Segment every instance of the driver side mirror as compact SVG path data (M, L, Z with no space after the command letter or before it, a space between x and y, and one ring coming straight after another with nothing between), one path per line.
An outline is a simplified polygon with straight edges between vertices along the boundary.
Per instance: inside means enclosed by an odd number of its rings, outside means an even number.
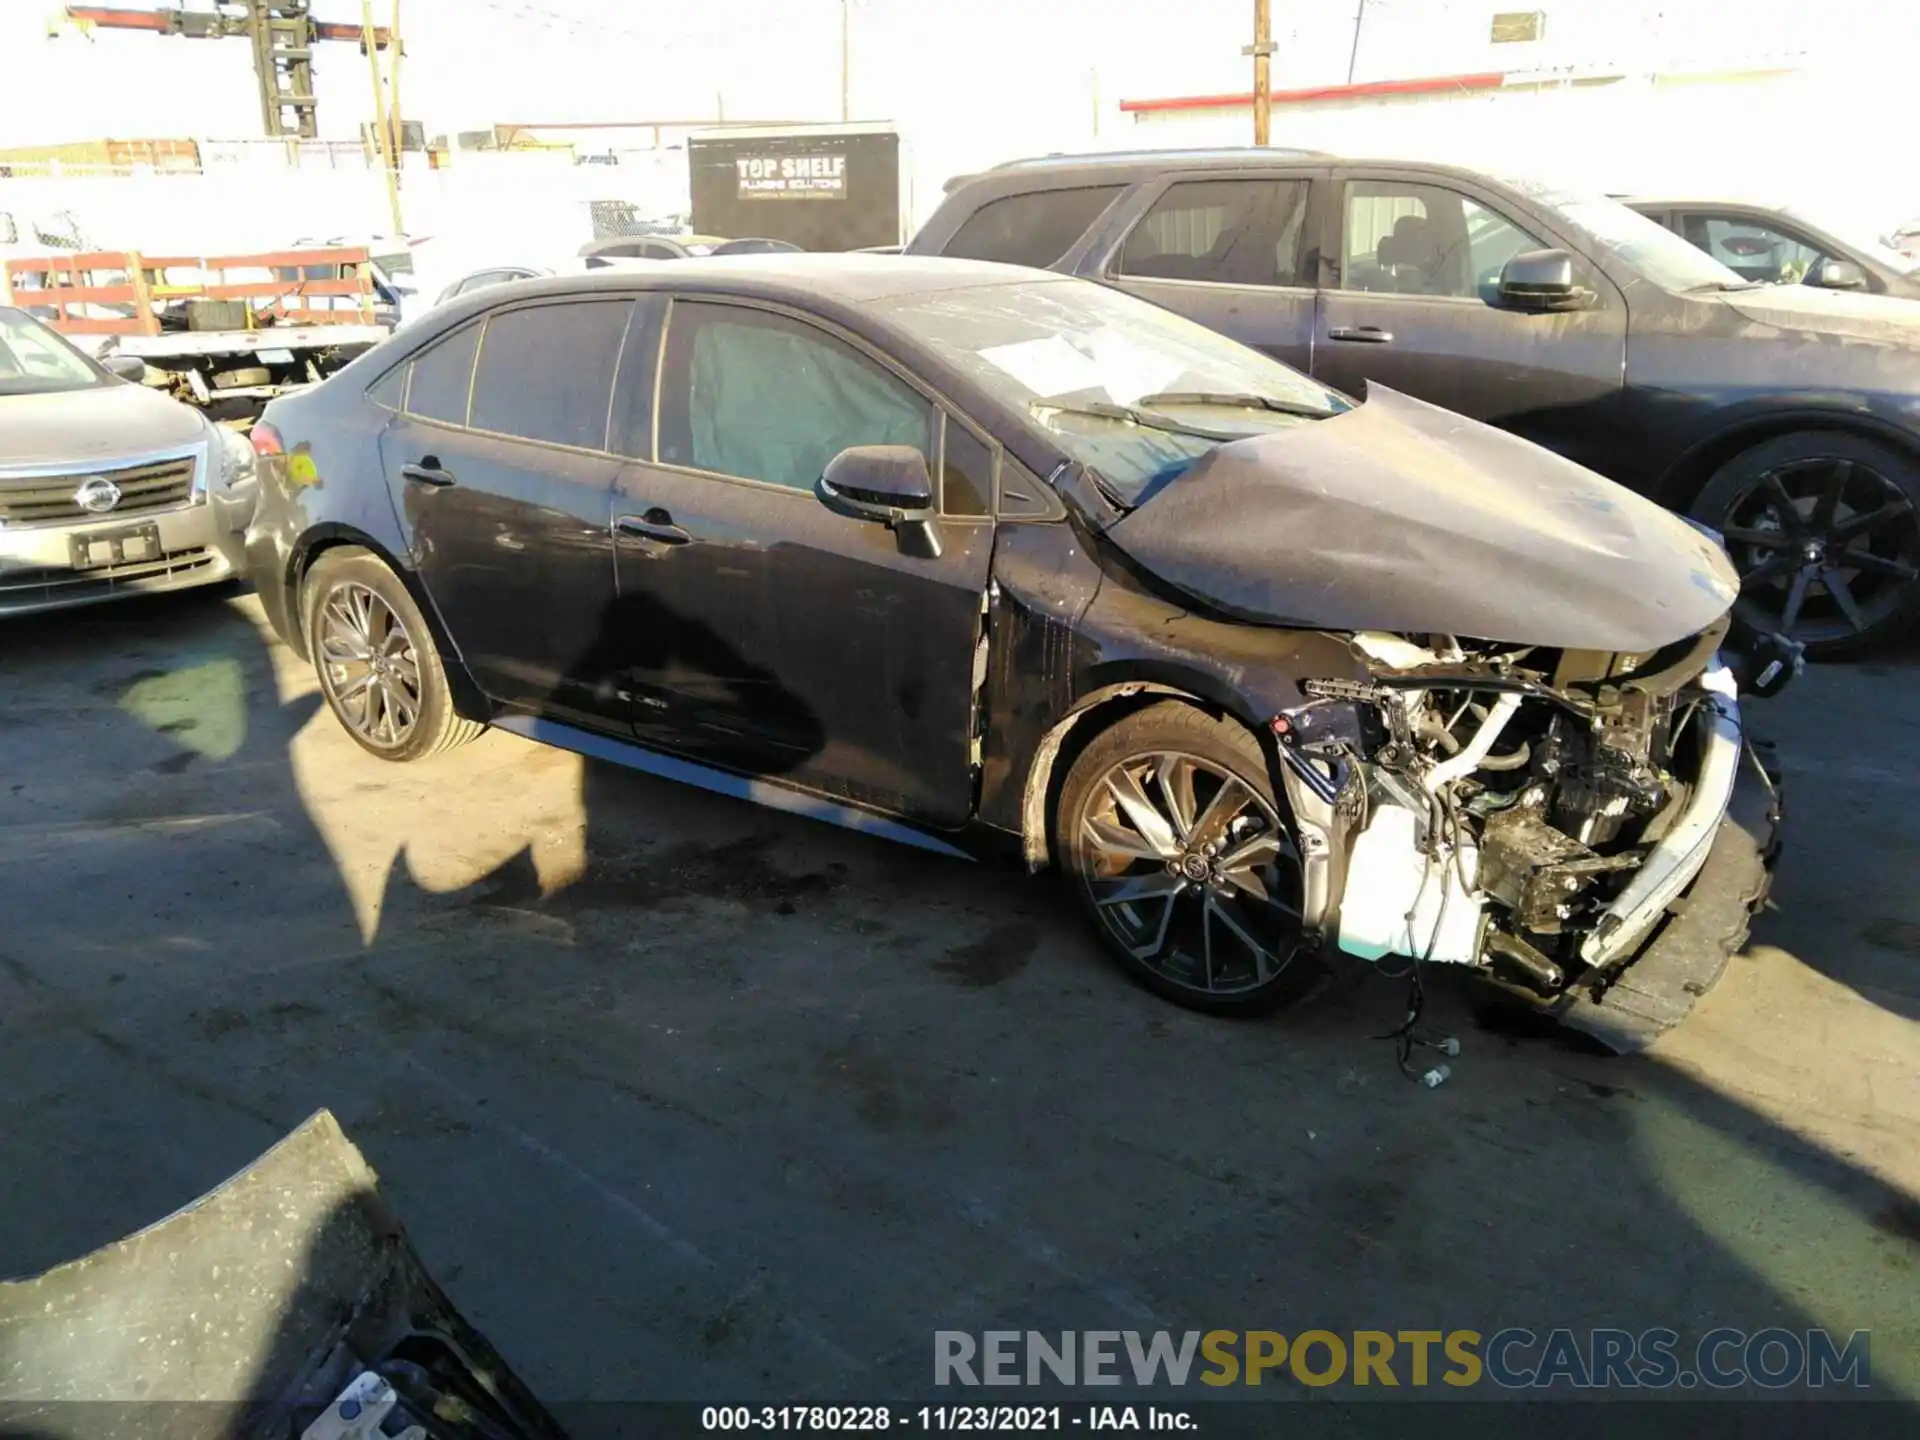
M1838 259L1829 258L1821 261L1807 277L1805 283L1820 288L1839 290L1866 290L1868 286L1867 278L1861 266L1854 262Z
M826 508L847 518L883 525L895 534L903 552L926 558L938 558L942 551L930 472L924 455L915 447L900 445L870 445L845 448L829 462L815 486L816 496Z
M1575 282L1573 256L1560 248L1517 253L1507 261L1500 274L1497 290L1498 302L1502 308L1531 312L1552 312L1583 308L1588 302L1588 296Z
M116 353L104 357L100 362L107 371L118 378L134 383L144 383L147 370L146 362L137 356Z

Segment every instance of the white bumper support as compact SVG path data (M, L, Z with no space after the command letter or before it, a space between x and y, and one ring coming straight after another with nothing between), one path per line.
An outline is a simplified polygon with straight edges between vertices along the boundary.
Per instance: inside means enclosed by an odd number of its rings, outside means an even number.
M1733 793L1743 745L1736 684L1717 656L1699 681L1710 697L1699 721L1705 726L1703 761L1686 809L1581 946L1581 958L1596 968L1613 962L1639 945L1703 867Z

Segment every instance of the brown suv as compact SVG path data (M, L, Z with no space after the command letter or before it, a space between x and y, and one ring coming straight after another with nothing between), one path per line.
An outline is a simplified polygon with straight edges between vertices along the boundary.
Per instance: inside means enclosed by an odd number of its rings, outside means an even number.
M1750 283L1668 230L1612 199L1422 162L1358 160L1272 149L1049 157L961 177L906 251L1041 266L1101 281L1187 315L1352 395L1376 382L1516 432L1719 529L1744 581L1741 618L1830 654L1863 648L1912 622L1920 591L1920 308L1878 297Z

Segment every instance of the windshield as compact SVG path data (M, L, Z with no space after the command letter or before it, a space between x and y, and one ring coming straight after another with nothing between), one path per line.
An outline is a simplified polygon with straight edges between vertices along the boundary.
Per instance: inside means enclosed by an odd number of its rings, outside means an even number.
M55 333L18 310L0 307L0 397L87 389L107 383L105 376Z
M1514 187L1584 231L1606 251L1653 284L1674 292L1724 288L1747 289L1753 284L1663 226L1610 197L1567 192L1532 182L1518 181Z
M878 306L887 317L1009 405L1026 409L1071 457L1095 471L1116 503L1128 508L1223 441L1287 428L1350 409L1351 402L1275 360L1181 317L1114 290L1080 281L1054 279L905 296Z
M1900 274L1920 276L1920 258L1903 254L1871 236L1869 232L1848 224L1836 224L1828 217L1809 214L1797 208L1790 207L1782 212L1827 233L1873 261Z

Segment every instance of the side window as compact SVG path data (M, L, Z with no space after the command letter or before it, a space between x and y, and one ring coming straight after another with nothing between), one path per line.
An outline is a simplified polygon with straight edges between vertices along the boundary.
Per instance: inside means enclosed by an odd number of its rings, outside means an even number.
M958 421L943 415L943 443L940 473L940 508L947 516L976 517L990 515L992 507L994 457L991 449Z
M583 448L605 448L614 371L632 304L622 301L555 304L495 312L487 320L474 379L470 426L477 430Z
M951 257L995 261L1045 268L1059 260L1125 187L1112 185L1036 192L1005 197L987 203L966 220L941 251Z
M659 461L809 491L836 453L854 445L899 444L914 446L932 462L934 410L929 402L891 373L828 333L785 316L730 305L676 302L671 313L660 394Z
M1301 243L1308 187L1306 180L1225 180L1180 182L1169 187L1128 238L1119 262L1119 273L1130 276L1258 286L1280 286L1301 284Z
M1682 236L1745 279L1765 283L1800 283L1824 256L1821 251L1769 224L1724 215L1688 214L1682 218Z
M1345 188L1342 289L1385 293L1487 299L1493 296L1501 268L1516 254L1545 247L1542 242L1503 217L1461 193L1440 187L1397 181L1351 181Z
M652 460L654 384L662 326L667 309L664 296L647 294L635 302L614 381L608 449L616 455L643 460Z
M479 324L469 324L413 359L406 401L407 414L457 425L466 425L470 391L481 328Z

